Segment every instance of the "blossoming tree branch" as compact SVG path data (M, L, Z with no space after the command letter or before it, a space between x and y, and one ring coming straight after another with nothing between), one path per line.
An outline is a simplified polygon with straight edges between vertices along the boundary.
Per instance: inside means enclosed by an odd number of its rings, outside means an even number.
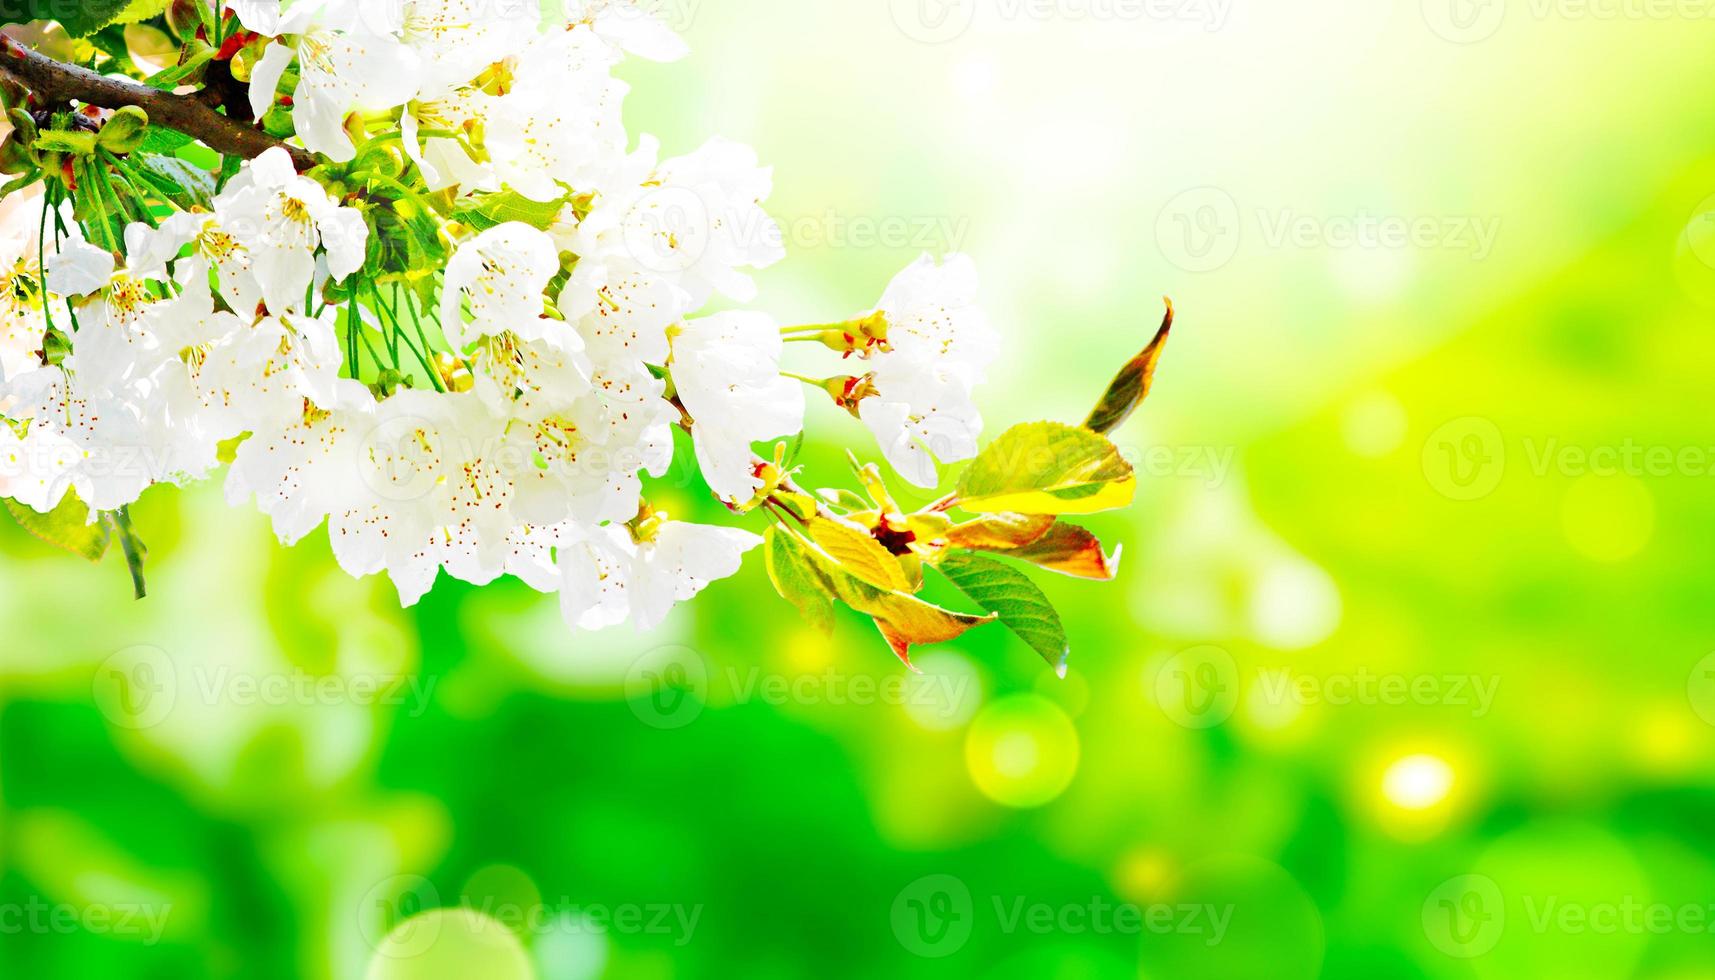
M978 278L968 257L922 258L897 275L873 309L823 323L781 326L757 311L699 314L717 297L747 305L758 292L748 272L782 259L781 236L762 206L773 178L750 148L720 139L666 159L653 139L627 137L614 67L628 54L666 62L686 52L680 37L628 0L17 0L0 43L0 90L10 128L0 154L0 402L0 498L27 530L94 560L118 546L142 595L145 545L127 510L148 487L223 476L231 503L254 502L289 545L326 523L335 558L353 576L387 573L407 606L428 592L440 572L481 585L508 574L558 598L571 628L652 627L758 548L775 588L817 626L832 628L836 603L871 618L898 657L998 619L1061 671L1069 648L1061 620L1025 569L1110 580L1117 565L1094 535L1066 518L1127 506L1137 481L1108 435L1146 396L1171 321L1119 375L1084 424L1023 423L982 447L973 392L1001 345L977 303ZM808 395L831 398L869 432L848 473L807 478L794 461ZM687 523L650 504L648 486L674 463L675 432L732 526ZM939 490L942 465L967 463L944 497L908 512L889 486ZM975 609L960 612L920 598L927 568L951 581Z

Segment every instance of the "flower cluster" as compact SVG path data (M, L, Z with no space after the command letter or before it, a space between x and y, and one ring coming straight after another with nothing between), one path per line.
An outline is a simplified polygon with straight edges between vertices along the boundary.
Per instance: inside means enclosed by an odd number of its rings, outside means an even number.
M708 487L736 513L767 505L790 481L752 448L802 431L806 391L825 391L864 423L901 477L932 489L941 464L975 457L982 422L971 397L999 345L979 307L974 264L960 256L911 264L871 310L837 323L782 327L760 312L701 313L717 299L747 305L758 293L751 273L783 258L781 233L763 209L773 178L750 148L718 138L685 155L663 158L654 139L627 137L614 67L627 55L670 61L686 51L680 38L629 0L230 0L219 9L180 0L185 46L244 95L225 110L249 115L282 145L196 173L184 144L149 130L136 148L69 138L113 123L110 111L26 103L14 125L66 134L28 144L31 174L46 175L0 205L0 495L47 514L73 496L93 513L120 511L153 484L205 480L223 465L229 501L255 501L287 544L326 524L337 561L354 576L386 572L408 605L429 591L440 571L478 585L510 573L559 599L572 627L656 626L676 603L732 572L762 537L743 530L678 522L645 501L643 477L666 472L682 428ZM782 371L789 348L863 367L825 380ZM97 173L140 200L105 206ZM311 168L288 145L314 154Z

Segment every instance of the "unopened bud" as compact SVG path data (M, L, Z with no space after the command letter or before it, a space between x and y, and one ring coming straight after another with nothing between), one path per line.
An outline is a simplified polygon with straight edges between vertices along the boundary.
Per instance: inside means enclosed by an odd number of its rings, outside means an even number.
M70 355L72 348L69 340L64 333L56 327L47 331L43 340L42 359L45 366L58 366Z
M165 20L173 33L182 43L194 39L204 23L204 19L207 15L204 0L172 0L165 12ZM199 6L204 7L203 12L198 11Z

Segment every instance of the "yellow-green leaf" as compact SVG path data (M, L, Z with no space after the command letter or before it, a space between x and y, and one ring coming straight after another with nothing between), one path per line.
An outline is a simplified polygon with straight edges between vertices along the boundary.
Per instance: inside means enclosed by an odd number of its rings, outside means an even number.
M811 624L824 633L832 632L834 624L834 590L812 561L808 547L801 539L777 526L771 526L765 533L765 565L771 581L779 594L794 605Z
M1063 624L1057 612L1044 593L1021 572L997 560L970 553L955 553L946 555L936 567L963 592L982 607L997 615L1002 623L1034 649L1061 677L1065 676L1069 647Z
M104 521L90 522L90 512L74 492L68 490L61 502L51 513L43 514L14 500L4 499L6 509L25 530L42 540L93 562L99 561L106 552L110 539L110 530Z
M132 24L151 19L165 12L171 0L130 0L130 2L115 19L114 23L125 24Z
M910 591L910 583L898 559L869 534L856 526L824 517L816 517L807 523L810 538L841 567L862 581L879 588L895 591Z
M894 652L907 667L911 667L910 651L913 646L951 641L972 628L994 620L994 615L974 615L943 609L904 592L876 586L858 577L818 547L804 546L804 551L840 600L855 610L871 617Z
M1053 516L1008 514L993 514L954 526L946 535L950 546L976 550L1002 551L1023 547L1040 538L1052 528L1056 520Z
M1101 434L1109 433L1125 422L1149 394L1158 365L1174 321L1174 310L1171 300L1167 300L1166 315L1153 341L1118 373L1111 383L1103 397L1084 424L1086 428Z
M1054 515L1089 514L1128 506L1135 493L1136 481L1132 466L1122 458L1117 447L1104 436L1088 429L1051 422L1026 423L1007 431L979 455L961 476L955 505L970 512L987 514Z

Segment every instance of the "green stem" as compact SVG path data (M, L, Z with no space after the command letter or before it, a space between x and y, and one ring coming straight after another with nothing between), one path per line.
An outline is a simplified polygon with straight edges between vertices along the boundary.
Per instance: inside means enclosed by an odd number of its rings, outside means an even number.
M125 557L128 569L133 582L135 599L144 599L147 594L143 571L143 565L148 550L137 534L129 516L128 508L123 506L111 513L111 520Z
M429 342L414 302L414 298L408 294L405 298L407 312L409 313L423 349L418 351L418 355L429 374L431 382L438 392L442 392L446 390L440 379L439 374L431 362L428 355L432 352L432 346Z
M38 238L38 275L40 282L40 292L47 329L50 333L54 328L51 313L51 304L46 282L45 246L48 230L48 214L55 209L53 185L50 180L44 187L44 203ZM58 213L54 211L55 221L59 220Z
M136 193L141 220L151 229L158 228L158 223L150 211L148 204L149 191L130 170L128 164L121 158L103 148L100 153L109 166L124 179L128 186Z

